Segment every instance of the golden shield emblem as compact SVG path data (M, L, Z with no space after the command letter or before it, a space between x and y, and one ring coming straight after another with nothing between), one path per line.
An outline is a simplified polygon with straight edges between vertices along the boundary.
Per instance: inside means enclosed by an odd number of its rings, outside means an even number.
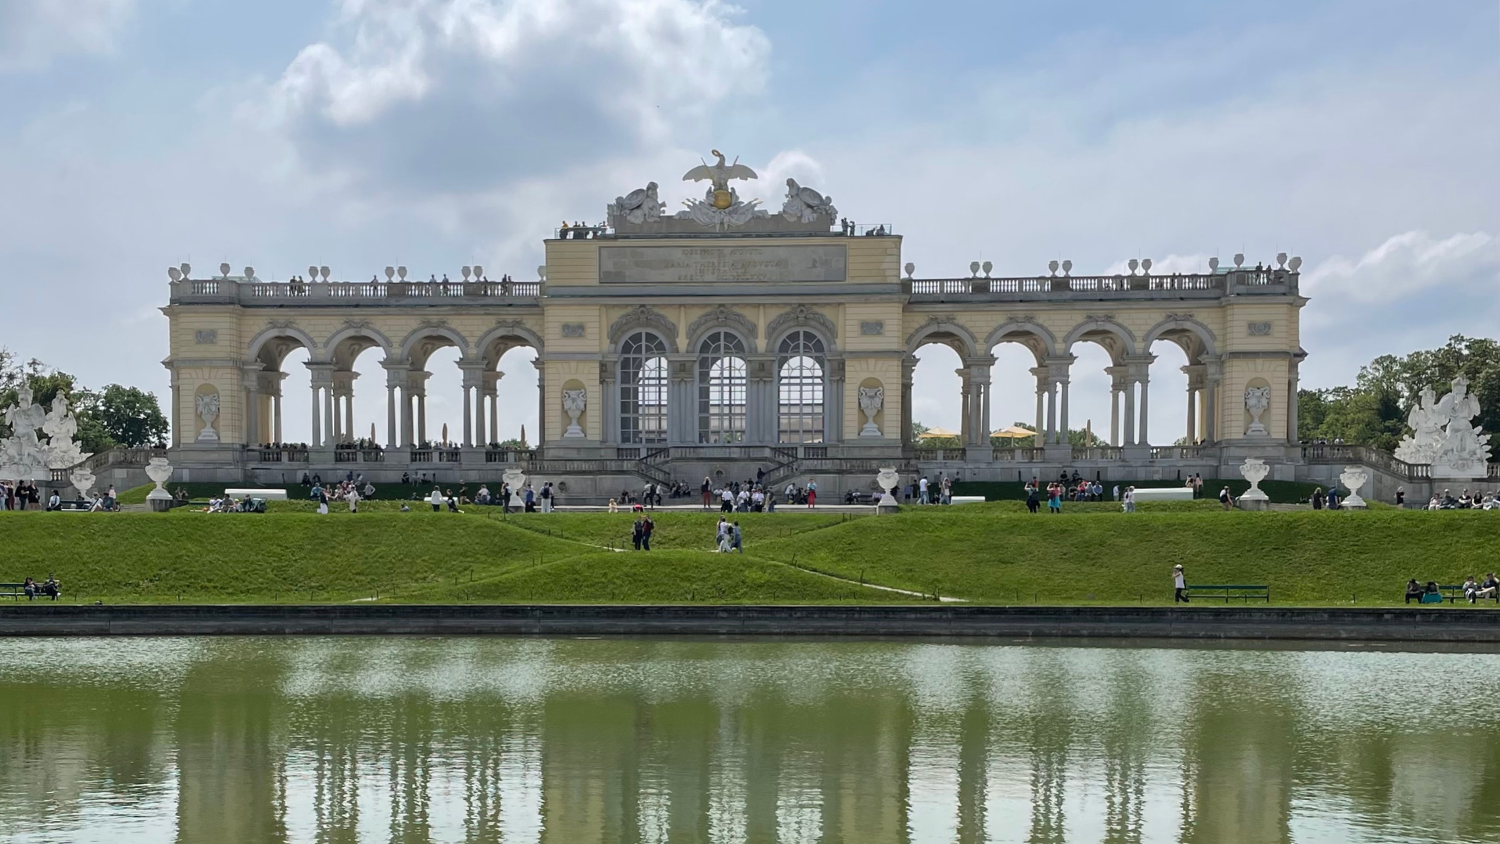
M712 203L714 207L721 210L729 208L732 204L733 200L731 192L727 190L719 189L715 189L713 193Z

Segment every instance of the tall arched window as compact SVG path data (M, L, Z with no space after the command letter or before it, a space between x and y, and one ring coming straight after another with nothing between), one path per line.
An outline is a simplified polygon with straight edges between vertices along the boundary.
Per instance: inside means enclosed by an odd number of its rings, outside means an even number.
M665 443L667 439L668 367L665 357L667 347L664 341L654 333L642 331L628 335L620 345L619 385L620 391L620 443L625 444L642 444Z
M808 331L793 331L780 342L778 349L778 441L784 443L824 443L824 395L826 363L825 347L820 337Z
M736 335L726 331L714 331L704 338L699 348L698 384L699 390L699 442L704 443L725 444L744 442L746 425L747 368L745 343Z

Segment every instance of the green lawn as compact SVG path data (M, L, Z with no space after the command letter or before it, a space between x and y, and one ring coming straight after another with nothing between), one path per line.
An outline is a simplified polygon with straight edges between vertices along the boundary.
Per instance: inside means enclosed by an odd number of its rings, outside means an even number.
M1195 510L1147 509L1130 516L1072 505L1061 516L1016 514L1013 501L951 508L921 508L917 512L860 521L757 547L756 554L828 573L914 590L995 603L1162 602L1170 597L1170 569L1183 563L1190 583L1269 584L1276 603L1339 604L1401 601L1401 589L1409 577L1452 584L1500 567L1500 513L1479 511L1373 511L1222 512L1205 502L1179 503Z
M1067 504L1062 515L1028 515L1020 501L906 509L898 515L876 517L801 510L739 516L747 554L710 554L718 512L659 511L651 554L602 550L629 546L630 513L501 514L470 507L461 515L375 500L354 515L337 506L328 517L311 513L308 502L273 502L267 514L210 515L181 508L166 514L0 513L0 534L6 550L0 580L59 575L69 600L127 602L349 601L353 600L551 602L784 602L909 601L918 599L841 582L822 575L985 603L1167 603L1172 564L1186 565L1190 583L1269 583L1275 604L1397 604L1407 577L1451 583L1500 566L1500 513L1475 511L1222 512L1212 501L1143 503L1138 514L1123 515L1114 503Z

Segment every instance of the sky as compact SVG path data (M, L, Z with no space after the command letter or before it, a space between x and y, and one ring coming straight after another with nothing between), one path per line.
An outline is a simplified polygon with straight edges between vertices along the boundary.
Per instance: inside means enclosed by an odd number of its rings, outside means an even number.
M779 201L786 175L826 192L849 219L892 226L919 278L963 276L970 261L993 261L996 275L1038 275L1050 259L1072 259L1077 274L1109 271L1146 256L1165 269L1198 269L1242 251L1253 264L1283 251L1302 257L1304 387L1347 385L1373 356L1439 346L1453 333L1495 337L1500 324L1500 17L1496 3L1371 0L1227 3L1181 0L945 3L650 0L0 0L0 345L73 373L85 384L132 383L167 397L166 267L254 266L262 279L283 280L315 263L353 281L402 263L419 279L482 263L490 277L534 278L544 239L559 220L598 219L610 199L655 179L670 207L693 191L674 178L716 146L762 173L744 194ZM923 348L913 414L924 424L958 428L958 357L943 347ZM1186 360L1169 342L1155 345L1150 430L1159 444L1182 435ZM1026 352L998 346L991 413L995 427L1032 418L1035 393ZM1071 421L1108 427L1108 384L1103 350L1081 343L1073 373ZM501 436L535 429L536 375L522 350L503 360ZM434 357L428 431L460 424L460 379L451 350ZM284 406L289 441L306 413L307 375L292 358ZM355 430L384 425L383 389L356 392ZM384 383L375 351L358 359L365 385Z

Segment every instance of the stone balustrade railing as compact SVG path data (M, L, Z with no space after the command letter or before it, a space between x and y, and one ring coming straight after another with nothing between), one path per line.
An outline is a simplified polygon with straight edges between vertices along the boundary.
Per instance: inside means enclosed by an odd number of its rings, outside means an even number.
M945 301L957 299L1037 299L1064 296L1079 298L1213 298L1235 294L1287 295L1297 293L1299 273L1283 269L1255 269L1251 268L1204 274L1172 274L1168 275L1126 274L1107 276L973 277L945 279L902 279L903 290L915 301Z
M170 301L175 304L239 304L245 306L321 305L325 306L364 305L407 305L416 303L493 302L535 303L542 295L542 282L506 282L484 281L456 282L266 282L224 278L171 281Z

